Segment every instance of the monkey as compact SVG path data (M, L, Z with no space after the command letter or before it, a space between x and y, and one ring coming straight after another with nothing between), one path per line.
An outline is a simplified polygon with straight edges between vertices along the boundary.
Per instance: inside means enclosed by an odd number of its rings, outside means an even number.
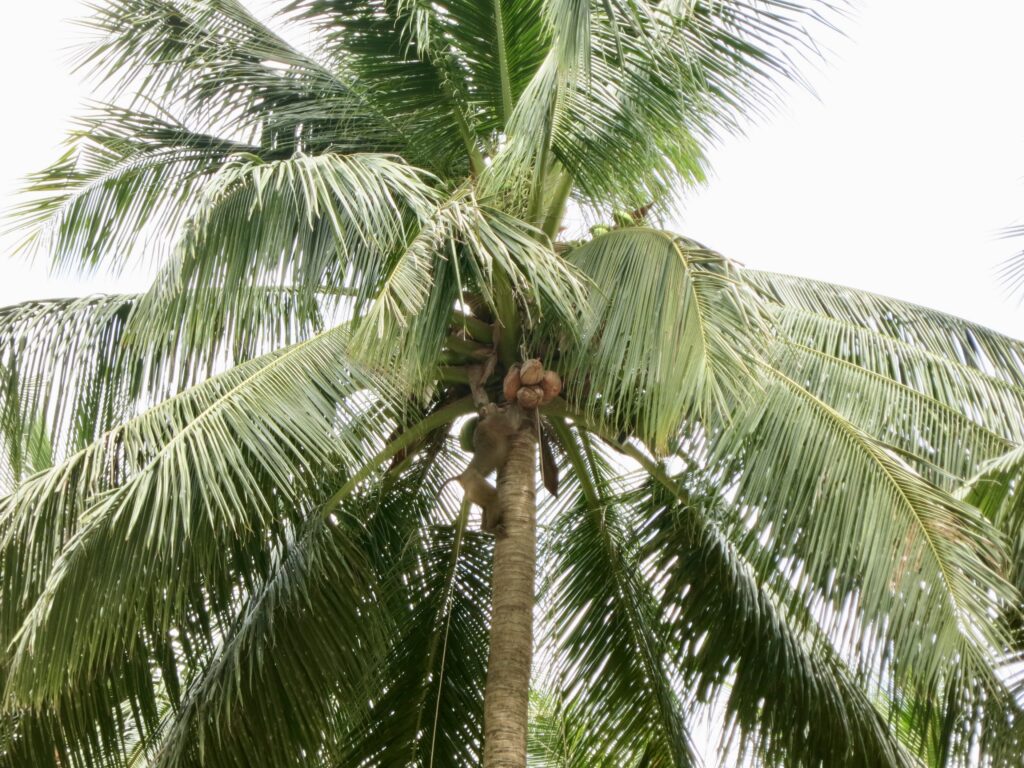
M487 403L480 410L480 418L472 436L473 456L467 468L460 474L445 481L438 493L450 482L457 480L464 490L467 500L482 507L482 530L500 537L505 534L497 490L486 478L505 464L508 456L510 439L523 425L519 408L513 407L502 408L492 403Z

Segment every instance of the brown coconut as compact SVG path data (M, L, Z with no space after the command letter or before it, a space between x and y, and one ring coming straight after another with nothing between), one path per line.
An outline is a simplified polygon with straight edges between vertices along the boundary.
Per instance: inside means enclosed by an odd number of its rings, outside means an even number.
M516 396L521 387L521 383L519 365L510 367L503 381L503 394L507 402L515 402Z
M520 372L520 376L522 384L527 385L535 385L540 383L543 377L544 371L542 363L539 359L529 359L523 363Z
M543 395L543 391L539 385L533 385L531 386L524 386L519 389L517 393L517 400L520 406L526 410L533 410L541 404Z
M542 390L542 403L546 404L556 397L561 392L562 386L562 382L558 373L552 370L546 370L543 375L540 385Z

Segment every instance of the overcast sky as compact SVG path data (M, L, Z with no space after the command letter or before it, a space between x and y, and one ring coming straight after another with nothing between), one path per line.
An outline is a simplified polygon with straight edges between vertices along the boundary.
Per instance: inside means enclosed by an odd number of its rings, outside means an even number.
M794 273L861 287L955 313L1024 337L1024 307L1007 296L994 271L1015 246L997 239L998 229L1024 220L1024 48L1019 42L1024 25L1024 4L1018 0L976 0L970 4L927 0L859 0L843 28L847 36L829 38L826 62L807 71L817 97L795 90L777 115L711 152L715 174L707 188L693 192L672 223L676 229L751 267ZM0 127L0 207L8 208L22 176L53 161L69 118L88 95L88 89L69 72L69 48L81 34L69 21L85 12L82 0L8 4L0 31L0 68L6 107ZM85 280L47 276L45 267L8 259L12 237L0 238L0 306L29 298L144 288L145 275Z

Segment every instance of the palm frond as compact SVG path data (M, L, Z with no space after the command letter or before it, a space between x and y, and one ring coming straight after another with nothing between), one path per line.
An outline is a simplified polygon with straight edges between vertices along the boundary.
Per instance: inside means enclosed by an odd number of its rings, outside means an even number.
M194 201L205 181L237 154L256 151L258 147L191 130L167 114L155 115L101 103L79 121L67 141L68 151L50 167L29 176L24 192L26 199L11 211L11 230L24 231L21 247L35 254L44 253L58 269L92 269L102 265L119 269L139 258L140 251L154 258L177 234L178 227L194 206Z
M227 766L330 765L362 723L368 702L380 694L386 658L409 613L409 598L421 594L418 580L426 576L419 548L409 549L421 521L432 514L443 476L453 473L451 463L426 455L398 479L378 469L323 516L323 500L345 479L345 472L321 473L293 512L296 522L277 535L236 546L220 593L231 591L228 601L209 591L167 635L170 660L162 658L158 632L147 635L135 646L131 663L146 674L124 681L111 672L96 677L105 698L93 694L95 684L77 680L56 704L37 710L19 710L13 722L18 748L0 758L0 765L43 764L53 756L54 766L157 768L161 766ZM275 734L272 748L262 743L267 733Z
M975 365L933 350L935 345L921 345L917 332L897 338L878 327L893 319L889 309L880 310L874 320L863 319L852 321L786 303L773 312L774 328L782 338L890 380L958 411L972 421L1013 442L1024 442L1024 388L995 372L984 372ZM899 311L916 324L927 324L935 327L960 328L962 333L971 333L960 319L940 315L933 320L926 319L928 312L913 313L905 307L897 305Z
M607 745L594 737L595 729L591 728L585 715L565 701L564 697L541 690L532 690L530 702L530 723L528 737L528 765L538 768L640 768L644 756L624 756L621 752L609 753L603 751Z
M458 193L440 207L432 220L426 222L381 282L381 288L360 319L355 343L360 355L373 362L392 356L411 387L429 385L436 377L436 368L450 324L452 309L466 292L477 295L500 323L502 290L511 295L512 309L532 326L544 321L566 328L571 337L573 320L587 299L587 280L555 253L541 233L527 223L494 208L479 203L471 193Z
M547 572L545 622L551 635L543 641L552 659L542 679L546 689L556 686L561 706L581 718L588 759L619 765L695 765L699 763L683 715L683 703L674 684L676 671L664 662L668 653L654 593L643 577L629 512L615 504L620 490L613 487L614 468L585 435L576 435L563 426L559 434L569 460L557 516L542 545Z
M970 676L986 674L1009 645L1005 627L996 617L1003 605L1016 603L1017 594L1002 576L1005 549L999 533L972 508L926 482L892 452L782 372L768 368L769 382L757 401L750 400L715 444L715 456L736 469L735 501L740 514L734 523L747 540L743 551L759 565L776 569L773 583L779 590L806 593L808 602L826 606L823 626L843 645L855 646L860 668L879 674L891 665L901 685L920 685L930 698L951 669L963 667ZM926 632L930 641L921 643L920 632Z
M771 358L772 364L866 433L895 450L934 485L951 490L968 477L986 460L1000 454L1012 445L1009 440L973 421L956 403L949 405L890 378L814 348L786 341Z
M139 320L140 296L116 295L28 302L0 309L0 413L6 426L5 444L11 449L41 447L43 438L57 458L79 449L136 412L141 403L152 404L212 374L216 368L247 360L257 355L308 337L322 327L319 306L287 291L265 290L254 293L253 301L240 312L224 312L224 302L209 302L204 313L181 313L169 319L159 343L146 350L132 343L130 328Z
M38 707L61 692L75 676L103 667L142 629L161 637L195 608L195 600L231 599L230 583L222 580L233 556L246 556L246 547L264 547L266 537L279 537L301 508L291 505L306 489L320 466L359 467L375 452L377 435L386 433L386 413L374 404L377 397L394 398L382 377L356 367L347 358L347 330L343 327L237 367L175 397L132 419L53 469L31 478L1 503L0 545L4 558L2 573L5 594L21 596L3 604L4 639L11 645L8 700ZM151 609L158 594L163 607L155 615Z
M328 0L291 0L282 9L281 14L312 26L319 33L321 54L338 70L346 73L353 88L389 123L409 137L409 146L415 154L409 159L435 170L441 176L464 176L473 168L482 168L481 154L467 89L467 75L451 46L451 30L433 29L452 25L442 20L436 6L424 3L381 0L370 2L332 2Z
M1002 532L1009 542L1010 564L1011 577L1018 590L1024 590L1024 447L1018 446L986 462L975 475L959 489L959 495L976 508Z
M298 754L318 752L331 744L338 724L362 709L364 699L372 693L369 671L375 669L388 644L381 630L388 625L379 610L378 582L370 563L368 535L361 515L376 510L378 486L347 500L329 521L314 512L291 541L283 542L266 577L249 587L228 625L216 628L215 634L223 633L223 639L205 638L213 650L187 662L197 671L185 685L181 699L150 738L146 748L151 766L272 766L292 763ZM267 733L274 733L273 745L266 744ZM194 637L189 644L203 647Z
M115 97L126 91L144 95L147 102L166 112L184 112L211 132L238 137L272 155L322 151L331 147L365 151L392 151L409 148L404 136L371 108L332 68L295 48L236 0L98 0L82 24L93 33L93 41L82 51L81 66L113 90Z
M455 524L431 525L425 532L412 530L401 557L391 565L391 578L402 585L402 605L390 653L375 678L377 688L370 698L369 707L344 741L333 764L339 767L351 765L430 765L451 767L480 764L483 738L483 689L486 677L489 641L491 543L489 537L467 529L466 505Z
M668 627L672 657L683 671L684 684L702 701L724 704L724 721L736 730L732 741L723 732L722 760L740 763L748 750L755 751L767 765L917 766L887 722L884 711L875 703L879 687L850 670L825 636L806 617L792 618L794 607L764 584L715 522L725 501L703 488L689 473L670 477L662 471L653 479L622 503L632 505L645 520L640 530L643 557L651 564L654 579L664 591L661 610Z
M43 419L36 415L22 413L16 395L9 401L0 398L0 493L10 492L29 476L53 465L55 452L53 441Z
M101 676L94 679L76 681L75 690L39 709L7 709L0 717L0 765L4 768L22 768L28 766L43 768L104 768L130 766L125 758L137 745L140 737L156 728L168 703L154 669L160 654L169 648L148 648L137 644Z
M637 227L609 232L570 252L567 259L594 283L582 320L579 344L566 346L561 364L574 406L600 422L638 435L663 451L688 419L718 420L758 386L754 360L762 340L763 322L756 304L740 285L733 266L722 257L665 232Z
M97 426L101 431L123 417L131 390L130 382L118 365L119 346L136 297L121 295L50 301L33 301L0 309L0 413L6 428L4 441L9 451L22 449L34 424L43 425L53 448L61 453L95 437Z
M774 94L781 82L797 78L794 59L815 54L807 29L828 27L836 9L825 3L809 7L786 2L748 3L691 2L679 3L555 0L545 7L554 37L548 59L518 104L509 132L512 153L532 163L535 154L544 161L548 149L573 179L579 199L604 211L617 207L628 211L665 202L679 188L705 179L704 148L722 133L742 129L748 114L761 114L775 102Z
M1024 386L1024 343L974 323L929 308L851 288L785 275L745 270L743 277L769 300L785 306L797 308L879 334L929 354L937 356L996 378L1018 387Z
M1024 251L1019 251L1003 262L998 271L998 275L1012 294L1019 294L1024 285ZM1005 228L1001 233L1002 238L1018 240L1024 235L1024 226L1017 225Z
M317 156L297 155L284 160L266 162L254 157L239 158L223 168L207 186L175 254L141 304L138 317L132 329L135 342L145 349L162 346L171 327L188 319L195 343L212 343L223 333L222 320L226 315L247 316L263 301L268 288L291 291L297 300L314 305L321 301L326 312L343 307L350 316L359 313L376 295L405 250L409 231L424 226L436 212L436 197L423 173L390 156L326 154Z

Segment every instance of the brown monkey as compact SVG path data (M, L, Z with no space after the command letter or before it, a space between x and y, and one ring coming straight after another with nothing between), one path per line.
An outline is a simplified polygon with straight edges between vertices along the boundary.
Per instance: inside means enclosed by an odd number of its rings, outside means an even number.
M496 487L487 480L487 476L504 465L508 456L510 438L520 429L522 421L518 408L512 407L502 408L489 402L480 411L480 418L472 437L473 456L467 468L459 475L448 480L442 487L453 480L457 480L463 488L467 499L482 508L482 530L501 536L504 532Z

